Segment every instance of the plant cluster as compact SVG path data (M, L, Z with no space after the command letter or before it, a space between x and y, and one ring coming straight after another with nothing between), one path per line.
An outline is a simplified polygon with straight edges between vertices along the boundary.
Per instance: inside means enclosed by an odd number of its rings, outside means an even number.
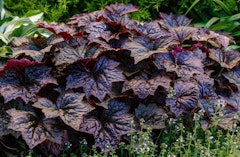
M159 19L144 23L131 19L127 14L138 11L137 7L130 4L117 4L108 5L102 10L93 12L74 15L67 24L41 22L38 27L47 29L55 33L48 38L41 36L36 38L24 37L16 38L9 44L13 51L10 59L1 62L0 81L1 104L0 125L0 136L8 138L12 135L17 138L22 138L30 149L38 148L46 154L55 154L57 157L64 148L66 143L71 143L74 147L78 147L81 140L86 139L90 145L94 145L101 150L107 152L118 147L120 141L128 141L127 136L134 127L136 131L140 130L140 119L144 120L144 130L160 130L166 128L168 119L183 117L185 125L190 127L195 115L203 112L200 118L201 126L205 131L213 125L233 131L239 123L240 99L239 95L240 81L239 52L228 48L230 42L234 42L232 37L206 29L194 27L190 24L191 20L182 15L160 13Z

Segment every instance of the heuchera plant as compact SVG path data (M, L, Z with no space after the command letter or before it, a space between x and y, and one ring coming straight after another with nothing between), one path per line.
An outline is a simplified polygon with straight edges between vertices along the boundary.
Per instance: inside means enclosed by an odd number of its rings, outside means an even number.
M146 128L163 129L168 124L164 122L172 117L192 117L202 109L206 114L201 118L204 130L212 125L214 115L218 115L217 125L226 129L231 129L234 124L240 121L237 115L240 111L240 53L228 47L230 43L234 43L233 39L229 36L206 29L193 27L190 20L182 15L177 15L160 13L160 18L153 21L142 23L129 18L128 14L139 10L131 4L115 4L105 7L103 10L73 16L67 24L48 23L44 22L39 23L39 27L48 29L55 34L46 39L40 36L36 38L20 37L13 40L10 44L13 50L12 57L5 62L1 63L0 80L0 93L3 98L1 102L0 136L19 133L31 149L37 147L42 148L46 146L49 152L58 155L63 147L64 143L68 142L78 145L80 140L84 138L91 140L87 134L91 134L94 139L94 144L102 150L107 149L117 148L122 136L128 134L134 126L138 129L139 119L144 119ZM220 111L224 114L214 114ZM51 150L51 146L56 148Z

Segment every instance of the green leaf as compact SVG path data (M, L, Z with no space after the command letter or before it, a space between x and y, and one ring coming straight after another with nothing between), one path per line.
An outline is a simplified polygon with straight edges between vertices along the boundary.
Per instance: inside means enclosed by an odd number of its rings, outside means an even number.
M212 0L215 2L221 7L222 7L222 8L228 15L232 15L232 11L231 10L225 3L220 0Z
M4 7L4 1L2 0L0 0L0 19L1 21L4 17L5 12Z
M240 13L233 15L229 17L230 22L231 21L235 21L240 19Z
M189 8L185 13L184 15L187 15L192 9L200 0L195 0Z
M11 38L14 37L27 36L31 35L37 31L39 29L35 26L37 25L31 24L30 24L26 26L23 25L18 28L15 29L10 36Z
M204 28L209 28L211 26L221 18L215 17L213 17L205 24Z
M12 53L13 52L11 48L12 47L6 46L2 46L4 47L0 47L0 57L9 57Z
M42 12L39 10L32 10L28 11L25 15L24 13L24 16L28 17L31 21L35 23L41 19L43 19L43 12Z

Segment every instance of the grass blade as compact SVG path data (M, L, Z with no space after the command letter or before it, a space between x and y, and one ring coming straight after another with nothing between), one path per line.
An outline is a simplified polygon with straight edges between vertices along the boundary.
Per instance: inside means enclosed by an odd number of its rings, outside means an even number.
M190 10L201 0L195 0L188 10L186 11L184 15L187 15Z
M232 21L239 20L240 18L240 13L236 14L230 17L229 20Z
M204 28L208 28L213 25L213 24L219 20L219 18L218 17L214 17L212 18L208 21L204 27Z
M220 6L221 6L221 7L228 15L232 15L232 13L231 9L226 6L221 0L212 0L215 2Z

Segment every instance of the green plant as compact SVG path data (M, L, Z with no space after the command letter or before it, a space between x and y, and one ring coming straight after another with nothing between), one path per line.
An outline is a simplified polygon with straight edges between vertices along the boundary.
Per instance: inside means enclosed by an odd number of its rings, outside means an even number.
M12 53L12 49L8 46L6 46L9 42L13 40L14 37L27 36L33 37L40 34L42 35L49 36L51 33L49 31L39 28L37 28L37 22L42 19L43 13L42 13L38 11L31 11L26 14L26 17L22 17L20 18L16 16L13 16L6 12L3 6L3 1L1 1L0 6L0 11L1 15L0 22L0 57L9 57Z
M46 20L55 21L59 21L63 20L64 22L64 19L72 15L68 13L75 13L77 13L73 11L76 10L76 4L82 5L80 4L82 3L78 0L58 0L57 2L53 0L47 1L49 0L40 0L42 1L34 0L30 1L22 0L5 0L5 8L9 10L13 15L23 16L27 16L26 15L25 13L31 10L38 10L44 13L45 18Z
M179 154L186 149L185 153L189 155L192 151L192 139L188 140L187 148L179 144L186 135L185 132L194 129L193 137L201 128L207 131L216 126L233 132L239 124L239 94L240 53L232 49L227 49L233 38L207 29L190 26L191 20L182 15L160 13L160 19L143 23L132 19L127 15L133 12L137 12L138 8L130 4L120 4L116 3L106 7L102 10L73 16L68 24L64 24L41 22L38 26L52 31L53 35L49 37L39 36L35 38L23 37L15 38L9 44L13 50L11 58L2 64L5 65L0 72L1 114L0 121L1 126L0 135L12 137L13 131L21 135L20 140L25 142L31 150L40 150L41 154L59 156L60 154L69 155L77 148L83 148L81 141L86 138L89 147L94 148L92 153L102 152L105 157L111 150L113 157L117 152L121 141L129 142L130 145L127 150L130 156L150 156L156 152L163 155L167 153L155 148L163 138L164 144L174 144L175 153ZM194 117L198 115L202 113L199 127L195 128ZM170 132L170 136L162 136L166 132ZM137 130L136 136L132 134L132 130ZM171 125L170 121L174 121L177 125ZM168 130L170 126L178 128ZM152 138L149 134L154 130ZM142 145L146 149L141 149Z

